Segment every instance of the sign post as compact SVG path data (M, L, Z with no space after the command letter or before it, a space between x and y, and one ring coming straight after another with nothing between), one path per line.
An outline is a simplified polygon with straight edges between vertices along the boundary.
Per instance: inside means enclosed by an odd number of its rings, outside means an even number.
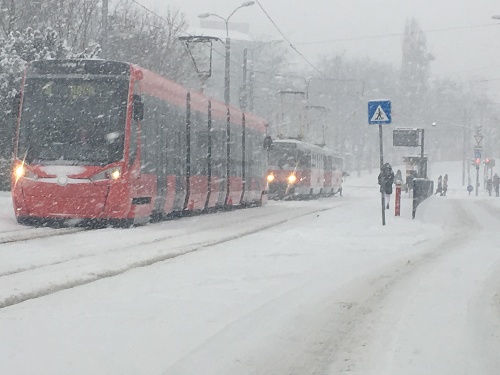
M401 200L401 182L397 180L396 184L395 203L395 216L400 216Z
M381 173L384 162L383 157L383 132L382 125L392 123L391 110L391 100L373 100L368 102L368 123L374 125L379 125L379 133L380 155L380 169ZM382 181L381 188L382 225L385 225L385 212L386 206L385 204L384 181Z

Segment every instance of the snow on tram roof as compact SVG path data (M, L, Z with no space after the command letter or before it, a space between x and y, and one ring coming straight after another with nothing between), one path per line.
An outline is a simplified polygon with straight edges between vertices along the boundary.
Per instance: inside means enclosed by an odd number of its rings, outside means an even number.
M329 155L340 157L337 153L330 149L296 139L290 138L292 139L279 139L273 140L273 143L290 144L295 144L297 148L313 150L319 153L326 154L331 154Z

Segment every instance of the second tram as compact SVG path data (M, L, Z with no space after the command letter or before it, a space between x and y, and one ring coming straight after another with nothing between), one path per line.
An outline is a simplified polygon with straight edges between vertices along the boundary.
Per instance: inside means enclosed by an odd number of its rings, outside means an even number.
M323 196L331 196L342 192L342 158L327 149L303 141L292 139L280 139L273 142L268 154L268 171L267 175L269 198L274 199L302 199Z

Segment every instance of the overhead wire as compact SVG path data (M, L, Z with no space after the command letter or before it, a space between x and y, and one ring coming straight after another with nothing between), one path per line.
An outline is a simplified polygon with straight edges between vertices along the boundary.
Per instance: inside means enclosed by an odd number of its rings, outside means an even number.
M297 43L295 44L300 45L305 45L326 44L342 42L356 41L361 40L378 39L382 38L402 36L406 35L406 33L390 33L388 34L372 35L357 37L347 38L333 39L316 41ZM424 33L438 32L458 30L465 29L469 29L486 27L493 26L499 26L500 23L490 23L486 24L482 24L465 26L460 26L444 28L424 30L420 31Z
M256 2L259 6L263 12L276 29L287 43L288 43L290 48L296 52L304 61L322 76L324 76L323 72L319 69L308 59L295 47L289 39L278 26L276 23L269 14L264 8L259 0L256 0Z

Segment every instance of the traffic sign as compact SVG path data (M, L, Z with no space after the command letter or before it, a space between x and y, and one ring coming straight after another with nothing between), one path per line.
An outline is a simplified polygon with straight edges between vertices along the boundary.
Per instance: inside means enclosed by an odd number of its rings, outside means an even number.
M374 100L368 102L368 124L377 124L379 125L384 124L392 124L391 111L391 100Z
M475 151L475 158L478 159L478 158L481 159L481 150L477 149Z
M483 138L483 136L481 135L476 135L478 134L474 135L475 141L476 139L476 144L479 146Z

